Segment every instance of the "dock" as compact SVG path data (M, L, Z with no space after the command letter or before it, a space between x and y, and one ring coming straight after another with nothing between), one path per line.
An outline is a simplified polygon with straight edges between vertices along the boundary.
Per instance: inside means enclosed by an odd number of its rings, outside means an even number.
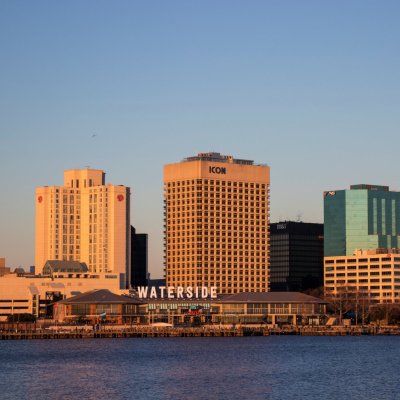
M141 326L123 327L115 328L111 326L105 326L98 329L89 328L59 327L52 329L48 329L0 330L0 340L32 340L63 339L93 339L116 338L146 338L169 337L233 337L256 336L293 335L304 336L332 336L395 335L400 336L400 327L388 326L383 327L377 326L353 326L349 327L337 326L330 327L322 326L291 326L283 327L251 326L211 326L189 327L155 327L147 325L139 325Z

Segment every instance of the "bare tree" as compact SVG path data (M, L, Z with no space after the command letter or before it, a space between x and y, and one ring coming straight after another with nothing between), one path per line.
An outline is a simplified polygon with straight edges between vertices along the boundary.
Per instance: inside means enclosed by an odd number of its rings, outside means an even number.
M349 313L354 313L356 325L361 318L363 326L370 312L371 300L370 293L366 290L360 289L355 286L347 284L341 284L336 287L336 290L325 293L325 298L330 304L331 308L339 317L340 324L342 323L343 315Z

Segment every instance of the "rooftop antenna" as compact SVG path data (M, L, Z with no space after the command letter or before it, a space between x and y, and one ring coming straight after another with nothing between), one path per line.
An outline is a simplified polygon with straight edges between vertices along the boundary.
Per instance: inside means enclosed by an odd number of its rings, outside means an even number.
M90 169L90 165L85 165L84 168L89 169Z

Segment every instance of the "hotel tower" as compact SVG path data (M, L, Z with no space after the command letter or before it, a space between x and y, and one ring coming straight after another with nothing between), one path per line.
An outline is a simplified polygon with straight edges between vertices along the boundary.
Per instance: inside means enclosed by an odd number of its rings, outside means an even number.
M269 230L269 196L270 168L265 165L256 165L253 161L236 159L216 153L201 153L196 156L189 157L178 163L164 166L164 225L165 271L167 286L217 287L218 293L261 292L268 290Z
M64 170L64 186L40 187L36 189L36 243L35 260L36 272L41 272L47 260L63 260L85 262L92 273L111 273L119 276L121 288L128 286L130 266L130 189L122 185L105 184L105 174L102 170L85 169L81 170Z

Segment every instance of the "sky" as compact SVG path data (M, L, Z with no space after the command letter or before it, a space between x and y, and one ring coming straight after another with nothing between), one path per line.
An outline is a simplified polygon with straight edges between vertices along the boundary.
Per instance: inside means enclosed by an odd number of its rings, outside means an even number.
M343 189L354 183L384 184L399 191L400 107L400 1L390 1L233 0L129 1L36 1L2 0L0 4L0 253L10 267L34 265L35 187L62 184L64 169L92 167L105 170L110 183L128 185L132 191L131 222L139 232L149 234L149 268L152 278L162 277L163 166L201 152L214 151L267 164L271 166L271 221L299 219L306 222L323 222L323 191Z

